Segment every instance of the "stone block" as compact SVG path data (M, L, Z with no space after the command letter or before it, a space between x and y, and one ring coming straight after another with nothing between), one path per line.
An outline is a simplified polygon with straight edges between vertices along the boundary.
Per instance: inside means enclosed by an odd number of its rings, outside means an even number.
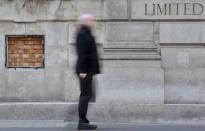
M103 15L103 9L102 11L103 3L101 0L94 0L96 1L90 0L74 0L70 1L48 1L46 2L47 6L47 10L44 11L47 13L46 18L48 20L76 20L81 14L86 13L90 13L96 16L97 19L102 19ZM40 8L43 8L43 6L40 6Z
M30 23L35 22L38 20L45 20L47 15L47 10L46 12L47 6L47 2L43 1L34 1L31 3L32 2L16 1L10 1L8 5L8 3L4 2L4 6L10 9L10 11L15 12L12 14L16 14L13 16L11 15L12 20L14 20L16 22L26 22ZM14 6L9 6L10 3L12 5ZM9 14L8 16L10 16Z
M24 77L25 79L24 75L24 71L8 70L7 72L6 83L7 81L6 85L7 83L6 89L7 87L6 92L7 92L5 98L6 101L10 101L15 102L15 101L19 102L20 101L24 101L24 97L26 93L25 90L24 82L25 84Z
M65 101L70 102L77 102L79 98L80 90L79 84L77 76L75 72L76 61L77 59L75 46L74 44L70 44L69 47L69 69L65 70Z
M88 13L92 14L98 19L102 19L103 12L102 9L103 5L102 7L103 2L100 0L94 0L96 1L90 0L76 0L72 1L74 2L74 8L76 8L77 16L79 16L81 14Z
M111 104L94 104L90 105L90 109L88 113L88 117L93 121L97 119L97 121L102 122L107 122L105 121L114 122L143 122L147 123L154 122L161 123L159 122L166 123L173 123L177 124L182 123L192 122L196 123L204 121L204 115L203 110L204 106L194 105L156 105L158 104L151 105L147 104L143 105L135 104L124 104L118 103L120 104L113 103L110 107L109 105Z
M69 44L69 68L72 70L69 70L73 73L75 73L75 68L77 60L76 46L75 44Z
M152 42L153 40L153 23L151 22L108 22L106 26L106 42L110 43L111 42L122 43L122 42L126 43L131 42L129 43L146 42Z
M108 69L104 69L104 72L97 77L96 98L96 102L110 103L114 102L118 102L118 101L127 103L144 104L157 104L161 103L161 105L164 101L164 83L163 79L164 77L163 70L159 68L110 68Z
M162 66L165 68L203 68L205 67L205 63L204 59L205 55L205 49L203 48L196 48L186 47L180 48L176 47L170 48L163 47L162 49L161 47L162 62Z
M24 97L25 99L25 101L29 101L30 102L35 101L33 102L38 101L44 101L45 93L46 95L45 90L45 79L44 70L38 70L40 69L36 70L35 69L33 70L32 70L25 72L24 77L25 75L25 80L24 78L25 84L24 83L25 88L25 92L26 92Z
M79 25L76 23L70 23L69 26L69 43L75 43L76 42L76 38L77 30Z
M64 101L65 99L64 90L65 92L65 75L63 69L59 68L46 68L45 71L45 79L44 96L44 100L47 101Z
M1 73L0 78L0 88L1 86L0 91L0 101L4 101L6 98L4 97L7 97L7 92L6 94L7 90L7 79L6 81L7 77L7 73L5 69L1 69L0 67L0 75Z
M6 0L2 0L1 3L0 13L1 19L6 20L12 20L17 18L20 17L22 18L23 17L22 15L22 11L21 14L18 10L20 9L19 7L23 5L20 5L19 1L12 2L12 3ZM15 12L15 8L16 6L16 10ZM17 10L19 13L18 15ZM8 8L9 7L11 8Z
M68 67L69 57L69 48L68 50L67 46L46 46L45 49L46 47L45 54L45 68L55 67L62 68L66 68Z
M78 104L74 103L70 103L64 104L65 103L61 103L57 104L54 104L55 110L55 115L56 115L55 119L60 120L58 119L63 120L70 122L74 122L73 121L77 122L78 120L78 114L77 107L78 109Z
M160 22L160 43L166 44L167 43L175 43L177 44L182 43L182 44L186 43L190 43L194 45L197 43L204 43L205 41L204 35L205 33L205 29L204 22L169 22Z
M15 106L12 106L12 104L9 106L13 107L13 109L11 108L13 111L12 113L6 115L9 115L6 117L8 117L7 119L13 118L13 120L25 120L32 119L31 115L32 113L32 108L31 104L24 104L26 105L22 104L17 104L16 102Z
M26 27L22 28L26 31L22 34L28 34L32 35L33 34L44 35L45 37L45 44L46 46L55 45L67 45L69 36L69 24L65 22L52 22L54 23L48 22L44 22L40 23L31 23L26 24Z
M0 108L0 114L2 118L0 119L5 120L11 117L8 116L14 113L14 106L12 105L5 104L7 105L1 105Z
M0 46L1 44L0 49L0 69L3 69L5 66L5 45L2 40L2 42L1 42L0 40Z
M76 17L77 14L75 13L77 9L76 8L74 5L74 1L60 1L56 0L54 1L46 1L45 4L46 7L44 11L45 12L48 14L45 16L45 19L50 20L58 19L65 20L77 18ZM38 7L42 9L43 6L40 6Z
M74 70L69 69L71 70L66 70L65 73L65 91L64 89L65 97L65 101L68 102L78 102L80 93L80 89L79 82L77 76L78 75L74 73Z
M186 68L188 69L181 68L175 69L171 69L167 68L169 69L165 69L165 102L168 104L204 104L205 102L205 94L204 96L205 88L205 83L204 81L205 77L204 72L205 74L205 68Z
M52 117L55 118L55 106L52 104L42 104L44 105L40 104L35 104L30 106L32 106L32 114L31 112L32 116L32 119L36 120L34 119L43 120L47 120L45 119L50 120L48 119Z
M5 102L28 102L35 101L33 102L40 101L49 101L48 97L51 95L46 93L47 89L46 91L47 88L45 84L45 79L44 70L42 69L8 69L3 75L3 70L2 73L2 78L0 82L1 82L2 95L0 101ZM58 94L58 93L59 92L55 93Z
M14 23L6 22L2 22L0 26L1 27L0 30L1 34L0 38L3 43L5 40L5 35L10 35L8 34L15 35L21 35L26 33L25 30L25 24L21 23Z
M127 0L105 0L104 3L104 9L103 7L104 13L104 19L128 19L128 5Z

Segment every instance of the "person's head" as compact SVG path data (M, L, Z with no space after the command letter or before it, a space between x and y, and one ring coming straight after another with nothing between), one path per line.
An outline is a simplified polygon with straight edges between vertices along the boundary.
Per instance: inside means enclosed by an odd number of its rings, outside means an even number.
M82 15L78 18L78 20L79 24L90 27L94 27L96 23L95 18L92 14L84 14Z

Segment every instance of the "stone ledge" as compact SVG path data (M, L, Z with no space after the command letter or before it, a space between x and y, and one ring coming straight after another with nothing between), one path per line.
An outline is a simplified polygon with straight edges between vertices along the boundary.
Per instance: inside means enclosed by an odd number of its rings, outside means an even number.
M104 44L103 47L103 52L102 59L105 60L161 60L161 57L156 46L152 45L138 45L128 44L124 45L120 44Z
M169 104L155 104L157 105L149 104L133 104L117 103L119 104L111 103L90 103L90 109L88 113L88 117L89 117L91 121L100 122L158 122L205 122L205 104L194 105L196 104L189 105L183 104L175 104L177 105L172 104L168 105ZM63 120L75 122L77 121L77 103L66 103L62 102L56 103L32 103L0 103L0 120Z
M153 42L135 42L131 43L127 42L120 42L122 43L118 42L114 42L110 43L103 43L102 46L103 44L103 49L134 49L132 48L137 49L157 49L156 45L153 44Z
M62 120L0 120L0 128L60 128L67 127L65 126L71 125L70 123L66 122L65 122ZM75 124L73 123L72 123L73 126Z
M108 54L104 53L101 59L104 60L161 60L161 56L158 54L152 53L154 54L135 54L137 53L133 54L113 54L115 53L111 54Z

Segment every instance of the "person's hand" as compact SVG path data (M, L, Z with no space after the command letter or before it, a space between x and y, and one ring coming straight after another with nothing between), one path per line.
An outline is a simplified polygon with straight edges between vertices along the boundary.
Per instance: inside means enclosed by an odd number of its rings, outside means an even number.
M79 76L80 78L84 78L88 75L85 73L80 73Z

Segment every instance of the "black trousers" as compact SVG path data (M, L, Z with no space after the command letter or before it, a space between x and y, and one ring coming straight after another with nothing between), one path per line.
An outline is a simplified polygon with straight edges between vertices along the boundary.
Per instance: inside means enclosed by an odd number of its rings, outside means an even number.
M93 75L89 74L84 78L80 78L79 76L80 86L80 91L81 91L79 99L78 112L79 110L79 122L86 122L87 118L86 119L87 114L88 106L89 101L92 99L93 95L93 90L92 85Z

